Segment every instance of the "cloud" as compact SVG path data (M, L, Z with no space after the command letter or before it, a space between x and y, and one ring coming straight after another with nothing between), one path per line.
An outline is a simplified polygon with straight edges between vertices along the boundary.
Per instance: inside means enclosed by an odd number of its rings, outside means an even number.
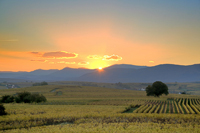
M122 57L121 57L117 55L114 54L110 56L106 55L104 55L103 60L110 61L117 61L122 60Z
M40 53L38 52L30 52L31 54L38 55Z
M96 55L95 55L90 55L86 58L91 59L99 59L103 57Z
M61 62L57 62L57 63L70 64L75 64L75 62L71 62L59 61Z
M49 62L49 64L56 64L53 62Z
M79 55L75 53L72 53L64 51L58 51L56 52L43 52L45 53L39 52L30 52L30 53L39 57L41 57L51 59L66 59L75 58Z
M48 58L59 59L64 59L75 58L79 55L75 53L71 53L63 51L58 51L56 52L47 52L42 55L42 57Z
M49 60L30 60L32 61L43 62L47 62Z
M154 61L149 61L150 63L154 63Z
M78 65L88 65L89 63L90 62L83 61L81 62L79 62Z
M38 57L41 57L43 54L44 53L38 52L29 52L29 53Z

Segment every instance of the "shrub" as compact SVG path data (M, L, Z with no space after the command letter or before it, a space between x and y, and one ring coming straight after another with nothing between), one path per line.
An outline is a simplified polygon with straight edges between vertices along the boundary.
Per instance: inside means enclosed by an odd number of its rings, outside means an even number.
M186 94L185 90L184 92L181 92L181 94Z
M40 83L35 83L31 85L35 86L39 86L48 85L48 83L44 81Z
M39 84L43 85L48 85L48 83L44 81Z
M30 103L34 102L38 103L41 102L45 102L46 100L46 98L42 95L36 94L32 94L30 95L29 95L25 97L24 96L23 102L26 103Z
M19 102L30 103L34 102L38 103L41 102L45 102L46 100L46 98L42 95L36 94L32 94L29 92L25 92L21 93L18 93L17 97L19 98L15 99L19 101Z
M25 98L31 95L31 93L29 92L24 91L24 92L19 93L18 92L17 97L19 97L20 100L23 101L28 98Z
M24 103L31 103L32 102L31 99L31 95L28 95L24 97L23 100Z
M4 95L2 98L1 102L4 103L10 103L14 102L14 97L9 95Z
M16 96L15 98L15 102L18 103L24 102L20 99L21 98Z
M41 94L42 95L36 94L32 94L31 97L31 101L34 102L38 103L41 102L46 102L47 101L45 97Z
M1 104L0 105L0 116L8 114L5 112L5 107Z
M29 92L24 92L26 91L19 93L18 92L17 96L14 97L9 95L6 95L2 97L2 101L1 99L0 102L5 103L10 103L15 101L17 103L22 103L20 102L29 103L35 102L37 103L41 102L45 102L47 101L45 97L41 94L42 95L36 94L32 94Z

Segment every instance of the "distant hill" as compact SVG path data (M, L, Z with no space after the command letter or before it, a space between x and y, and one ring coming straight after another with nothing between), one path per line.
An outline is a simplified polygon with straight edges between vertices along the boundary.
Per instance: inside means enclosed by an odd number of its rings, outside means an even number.
M200 80L200 64L190 65L187 66L170 64L164 64L151 67L143 66L138 66L126 64L119 64L111 66L110 66L101 70L93 69L87 69L81 68L77 69L73 68L69 68L67 67L61 70L54 69L50 70L44 70L40 69L30 72L0 72L0 78L5 78L18 79L36 81L76 81L99 82L103 82L112 83L121 82L125 83L132 82L152 82L156 81L171 82L199 82Z
M0 78L0 83L3 82L8 83L12 82L10 83L21 82L26 82L28 80L19 79L5 78Z
M15 79L15 80L20 79L26 80L39 81L65 81L63 80L71 81L75 78L79 77L87 73L89 73L95 71L91 69L77 68L79 69L73 68L69 68L67 67L61 70L54 69L46 70L39 69L29 72L0 72L0 78Z
M127 64L115 64L117 65L113 65L106 68L104 69L108 69L119 68L126 68L139 69L148 67L146 66L139 66Z
M156 81L171 82L192 82L199 81L200 79L200 64L185 66L169 64L162 64L164 65L160 65L152 67L147 67L139 69L124 68L120 68L106 69L105 70L101 72L97 71L92 73L86 74L82 76L77 79L79 81L101 82L122 82L126 83L131 82L152 82Z
M72 81L81 76L88 73L90 73L96 71L91 69L77 68L79 69L69 68L67 67L63 69L50 74L42 77L45 81L46 78L46 80L55 81Z
M30 74L37 75L46 75L51 74L60 70L56 69L44 70L42 69L39 69L29 72Z

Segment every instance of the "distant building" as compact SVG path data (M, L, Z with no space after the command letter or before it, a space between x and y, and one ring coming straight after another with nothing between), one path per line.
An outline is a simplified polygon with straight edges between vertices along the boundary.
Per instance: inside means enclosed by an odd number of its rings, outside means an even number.
M18 88L20 88L16 85L12 84L6 84L7 89Z
M145 89L143 88L139 89L142 91L145 91Z

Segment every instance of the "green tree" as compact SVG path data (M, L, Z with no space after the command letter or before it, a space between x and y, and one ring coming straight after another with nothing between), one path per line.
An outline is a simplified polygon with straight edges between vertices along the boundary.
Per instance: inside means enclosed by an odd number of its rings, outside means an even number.
M158 97L163 94L168 95L169 94L167 85L164 83L160 81L158 81L154 82L152 85L148 85L146 88L147 97L148 96L153 96Z
M36 103L42 102L46 102L47 101L45 97L41 94L42 95L36 94L32 94L29 92L21 92L23 93L18 93L18 94L15 99L16 102L18 103L22 102L27 103L37 102Z
M48 83L44 81L43 82L31 84L34 86L39 86L48 85Z
M6 95L2 96L1 102L4 103L10 103L14 102L14 97L10 95Z
M28 97L32 94L29 92L23 91L25 92L18 93L17 95L21 101L26 101L27 100L27 96Z
M8 114L5 112L5 107L1 104L0 105L0 116Z
M40 83L42 84L40 85L48 85L48 83L44 81Z

